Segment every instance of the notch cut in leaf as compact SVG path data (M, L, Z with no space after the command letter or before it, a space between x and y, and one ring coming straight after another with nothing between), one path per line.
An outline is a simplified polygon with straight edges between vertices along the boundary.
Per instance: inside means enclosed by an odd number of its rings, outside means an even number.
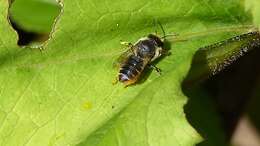
M18 40L17 45L22 46L39 47L51 37L53 30L54 32L56 22L59 18L60 15L61 17L62 8L62 4L54 0L41 1L41 0L16 0L12 2L10 2L9 12L9 16L10 22L13 28L17 31L19 39Z

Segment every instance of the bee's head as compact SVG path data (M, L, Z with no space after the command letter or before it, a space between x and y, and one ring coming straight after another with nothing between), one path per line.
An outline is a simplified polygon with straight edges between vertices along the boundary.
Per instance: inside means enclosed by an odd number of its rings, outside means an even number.
M163 43L164 44L162 39L158 36L153 34L149 34L147 37L155 41L158 46L159 47L163 47Z

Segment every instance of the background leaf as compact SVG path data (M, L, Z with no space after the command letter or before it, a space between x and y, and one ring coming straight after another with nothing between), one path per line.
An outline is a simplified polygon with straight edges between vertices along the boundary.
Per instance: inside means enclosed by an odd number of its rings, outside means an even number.
M63 13L50 40L42 52L36 49L25 48L21 49L15 45L17 40L15 33L7 22L8 2L1 0L0 5L1 32L0 47L1 64L0 69L0 80L2 84L0 88L0 145L44 145L97 145L101 146L106 145L138 145L143 146L158 145L176 145L185 146L194 145L202 140L199 135L186 120L183 108L187 100L181 89L181 84L189 70L193 56L198 48L230 37L238 33L220 33L203 38L197 38L177 43L171 43L171 48L172 55L164 58L156 64L163 70L163 75L159 76L153 72L147 75L147 79L138 85L125 88L119 84L112 87L112 83L118 71L112 68L113 61L123 50L119 43L120 39L133 42L146 35L156 31L152 20L157 19L162 23L167 33L173 33L184 34L196 32L207 31L225 26L239 27L244 24L251 24L250 16L244 12L244 8L239 1L201 1L197 0L167 1L138 1L134 0L126 1L64 1Z
M253 16L253 20L254 24L258 26L259 28L260 24L260 11L259 9L260 5L260 1L256 0L246 0L245 2L246 10L251 12Z

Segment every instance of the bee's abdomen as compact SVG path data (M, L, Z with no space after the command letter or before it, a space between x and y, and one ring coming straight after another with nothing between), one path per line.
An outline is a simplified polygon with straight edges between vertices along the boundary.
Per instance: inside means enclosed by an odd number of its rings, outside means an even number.
M120 82L127 82L133 80L131 81L135 82L142 71L144 67L144 63L142 59L136 56L130 56L126 62L121 66L118 77Z

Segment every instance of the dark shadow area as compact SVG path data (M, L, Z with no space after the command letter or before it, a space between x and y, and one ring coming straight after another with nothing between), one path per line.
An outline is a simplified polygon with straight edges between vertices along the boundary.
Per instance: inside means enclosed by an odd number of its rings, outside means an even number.
M252 90L254 90L252 94L252 95L251 99L252 98L247 106L246 114L247 114L251 122L254 124L255 128L257 128L258 134L260 134L260 113L259 115L260 107L260 70L259 72L260 68L259 66L258 71L258 76L256 80L256 87ZM259 58L258 62L260 60Z
M197 51L193 59L192 66L187 76L182 85L183 91L189 99L188 102L184 108L187 118L190 123L202 136L205 140L197 146L210 146L229 145L229 141L233 133L239 119L242 114L246 112L246 108L251 98L259 77L260 71L260 47L255 47L253 50L233 63L227 68L216 75L209 78L210 71L206 62L206 54L201 50ZM260 117L260 115L256 112L252 112L256 114L251 117ZM254 105L259 109L260 103L258 99L258 104Z

